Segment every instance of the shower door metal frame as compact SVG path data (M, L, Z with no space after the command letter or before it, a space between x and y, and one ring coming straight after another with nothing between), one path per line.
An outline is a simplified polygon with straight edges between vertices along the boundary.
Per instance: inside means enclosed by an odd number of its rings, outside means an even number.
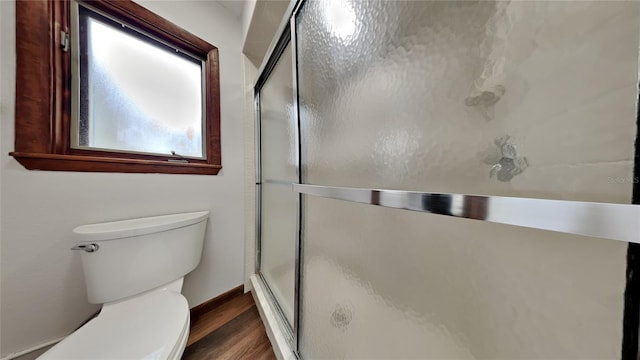
M423 192L416 191L339 187L304 184L293 184L293 190L302 194L385 207L426 213L521 227L640 244L640 223L633 220L640 220L640 206L634 205L532 198ZM605 220L595 225L592 219Z
M263 62L258 71L258 78L254 87L255 149L256 168L255 189L256 206L255 211L255 236L256 240L255 263L255 273L259 279L268 291L268 296L275 307L280 321L284 326L288 342L296 357L300 358L298 347L300 316L301 270L300 266L301 252L301 235L302 219L301 215L302 195L297 193L296 205L297 217L296 221L294 273L294 315L293 324L290 324L277 300L261 272L262 241L262 153L260 101L260 91L283 54L286 47L290 45L292 60L292 95L295 120L295 137L294 142L295 150L296 175L298 184L302 183L301 161L300 152L301 147L300 140L300 124L298 94L296 27L295 21L296 15L304 0L291 0L282 20L268 49Z
M640 233L633 234L633 229L615 229L613 222L611 230L618 235L613 237L590 233L583 230L575 231L564 226L551 225L517 224L504 219L499 220L454 214L450 210L448 213L420 206L413 208L409 198L415 198L437 200L444 196L450 199L456 197L470 201L506 201L512 204L533 202L554 211L557 205L570 207L577 210L588 209L599 213L611 211L637 213L640 209L640 161L640 107L637 116L637 129L634 164L634 179L632 205L582 202L560 200L456 194L444 194L377 189L342 188L307 184L303 183L303 166L301 156L301 142L299 105L296 21L299 10L307 0L291 0L263 62L258 72L259 76L254 89L255 102L256 188L256 273L266 286L284 324L289 323L269 287L260 273L261 255L261 180L260 91L287 45L291 44L293 80L293 104L296 121L296 171L298 183L292 185L292 191L297 192L297 219L295 261L294 321L291 328L286 329L291 337L291 345L295 355L299 358L300 314L302 283L302 230L303 226L302 209L304 196L317 196L414 211L420 211L438 215L450 216L567 233L626 241L629 242L627 257L627 269L623 325L622 360L640 359ZM380 196L392 196L403 194L404 205L398 205L394 199L387 203L381 202ZM522 213L520 219L526 223L530 222ZM640 95L636 104L640 104Z
M255 272L268 291L268 295L274 304L282 324L284 324L287 331L287 339L291 346L294 347L295 339L294 334L295 322L291 324L285 315L270 286L261 272L262 241L262 186L263 182L262 177L262 153L261 148L262 144L261 131L260 92L276 65L290 41L289 33L285 32L280 37L277 46L273 49L269 57L268 65L261 72L255 87L254 92L256 111L256 215L256 265ZM299 218L299 199L296 205ZM298 166L296 166L296 173L299 173ZM297 312L294 307L294 314ZM294 306L295 308L295 297L294 299Z
M623 325L623 334L621 356L621 360L635 360L640 359L640 250L640 244L636 243L629 243L627 253L626 285L624 296ZM634 164L633 179L632 205L640 206L640 91L639 92L636 104L636 134ZM638 89L640 90L640 83Z

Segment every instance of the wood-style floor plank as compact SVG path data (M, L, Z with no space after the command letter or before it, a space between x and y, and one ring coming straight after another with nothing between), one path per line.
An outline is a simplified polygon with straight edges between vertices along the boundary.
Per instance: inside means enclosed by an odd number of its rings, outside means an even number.
M272 360L276 358L255 304L250 293L237 296L225 301L205 312L200 313L192 318L190 334L187 347L181 359L188 360L221 359L233 360L240 359Z
M233 319L238 316L251 307L255 305L251 293L246 293L225 302L211 311L205 313L197 317L191 319L192 322L189 337L187 342L187 346L191 345L208 334L213 332Z
M262 323L257 309L255 305L250 308L226 324L215 331L207 335L192 345L187 347L183 356L183 360L224 359L229 360L242 359L271 360L276 359Z

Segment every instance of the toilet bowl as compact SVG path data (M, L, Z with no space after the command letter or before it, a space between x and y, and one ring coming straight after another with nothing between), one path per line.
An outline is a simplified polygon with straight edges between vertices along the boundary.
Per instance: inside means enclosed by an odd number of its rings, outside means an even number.
M113 305L104 307L98 316L73 333L44 354L40 359L107 359L111 360L120 359L179 359L183 352L189 332L189 309L185 298L181 294L171 291L159 290Z
M188 338L190 321L188 302L181 293L183 277L199 263L208 212L197 212L82 226L74 230L80 243L73 249L82 249L81 253L89 303L103 303L100 313L94 318L43 354L39 359L148 359L177 360L182 356Z

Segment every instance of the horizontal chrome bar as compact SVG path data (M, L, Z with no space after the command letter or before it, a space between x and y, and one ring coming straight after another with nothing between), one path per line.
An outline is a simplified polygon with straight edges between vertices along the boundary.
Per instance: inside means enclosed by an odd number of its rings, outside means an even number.
M293 191L303 194L387 207L484 221L593 237L640 243L640 205L600 203L528 198L419 192L392 190L337 187L297 184L293 184Z
M262 184L266 184L281 185L291 186L292 184L297 183L297 180L291 181L282 180L268 179L264 179L262 182Z

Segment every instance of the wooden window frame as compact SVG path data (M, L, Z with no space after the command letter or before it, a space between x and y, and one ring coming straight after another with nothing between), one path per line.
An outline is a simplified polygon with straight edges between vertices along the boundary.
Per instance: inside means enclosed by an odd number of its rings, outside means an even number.
M61 44L61 32L70 33L70 0L17 0L16 5L16 89L15 112L15 151L9 154L29 170L142 173L162 173L216 175L221 168L219 64L217 48L156 14L129 0L104 0L82 1L90 6L152 35L165 42L205 59L205 137L206 160L188 159L188 162L182 162L172 155L154 155L78 149L71 148L70 142L71 116L71 51L63 51Z

